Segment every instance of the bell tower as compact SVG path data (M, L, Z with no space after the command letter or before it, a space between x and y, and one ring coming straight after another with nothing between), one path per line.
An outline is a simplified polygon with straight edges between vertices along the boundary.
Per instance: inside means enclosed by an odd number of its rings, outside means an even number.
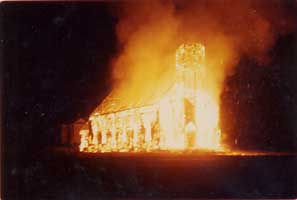
M204 69L205 59L205 47L201 44L195 43L193 44L183 44L177 49L176 54L176 76L178 92L178 96L181 101L181 116L180 120L183 125L182 132L184 132L184 140L185 144L188 148L192 148L195 141L197 127L196 126L196 119L195 115L196 107L196 101L199 88L200 79L202 78Z
M177 81L179 85L183 88L183 94L185 98L186 98L194 104L195 95L197 94L199 79L202 78L203 74L205 59L205 48L202 44L198 43L193 43L195 44L183 44L177 49L176 54L176 71Z

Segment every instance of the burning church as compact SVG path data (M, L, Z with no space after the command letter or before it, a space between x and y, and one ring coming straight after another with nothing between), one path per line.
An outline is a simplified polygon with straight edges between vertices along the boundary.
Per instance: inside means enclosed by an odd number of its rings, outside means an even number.
M204 69L205 67L205 47L198 43L193 44L183 44L179 46L176 52L176 63L174 77L165 80L161 77L154 84L159 86L150 88L149 92L134 94L132 99L128 94L125 96L119 96L116 91L112 91L93 112L89 118L89 122L80 131L81 138L80 151L87 152L118 152L172 150L199 149L219 150L222 148L220 142L220 130L218 124L218 118L219 112L218 103L203 89L202 81L205 77Z

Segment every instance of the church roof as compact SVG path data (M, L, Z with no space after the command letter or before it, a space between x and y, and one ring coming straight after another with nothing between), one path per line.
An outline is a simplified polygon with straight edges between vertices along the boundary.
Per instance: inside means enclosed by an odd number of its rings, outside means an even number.
M91 115L98 114L105 114L117 112L134 108L142 107L152 105L159 102L162 97L167 94L174 85L175 79L169 72L168 74L165 74L157 79L153 80L148 80L143 83L135 84L123 85L113 90L100 104L94 111Z

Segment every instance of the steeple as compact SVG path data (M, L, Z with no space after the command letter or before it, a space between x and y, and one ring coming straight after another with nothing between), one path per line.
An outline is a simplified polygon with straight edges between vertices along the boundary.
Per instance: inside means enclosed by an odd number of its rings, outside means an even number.
M191 96L195 95L196 92L198 88L198 82L199 78L201 78L203 71L205 60L205 48L202 44L198 43L193 43L195 44L183 44L177 49L176 54L176 70L177 80L180 85L182 85L185 93L185 96L191 97Z

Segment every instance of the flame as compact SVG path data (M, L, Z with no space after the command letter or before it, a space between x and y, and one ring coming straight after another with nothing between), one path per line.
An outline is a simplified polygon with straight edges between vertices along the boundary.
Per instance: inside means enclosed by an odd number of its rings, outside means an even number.
M200 149L216 150L214 151L222 150L222 146L220 142L220 129L218 125L219 119L219 104L215 97L216 91L207 86L208 77L205 73L205 49L203 45L199 44L183 44L177 49L176 56L176 75L158 82L160 84L153 88L153 90L135 94L119 100L115 94L112 94L104 100L90 117L91 126L91 130L82 129L80 133L81 137L80 151L97 152L108 152L145 151ZM120 94L131 93L131 88L124 88Z
M197 147L201 148L210 149L220 149L222 148L220 142L220 130L218 125L219 117L219 111L218 102L215 101L209 94L204 91L199 91L197 94L197 101L196 116L197 132L196 143Z
M90 116L91 130L81 130L81 138L80 151L99 152L146 151L200 149L205 149L219 151L224 150L221 140L221 131L219 125L219 98L227 75L232 73L234 68L243 56L261 63L268 62L269 50L280 36L288 33L296 29L296 20L294 7L282 1L277 1L266 3L255 1L236 1L232 0L222 1L218 0L210 1L161 1L157 0L138 3L126 2L113 7L118 20L116 27L117 45L121 48L112 59L111 77L113 88L111 93ZM199 41L206 45L207 52L202 44L182 45L178 47L174 60L174 51L177 46L187 41Z
M84 151L87 147L88 149L89 144L88 143L88 131L84 130L82 130L80 131L81 139L79 147L80 151Z

